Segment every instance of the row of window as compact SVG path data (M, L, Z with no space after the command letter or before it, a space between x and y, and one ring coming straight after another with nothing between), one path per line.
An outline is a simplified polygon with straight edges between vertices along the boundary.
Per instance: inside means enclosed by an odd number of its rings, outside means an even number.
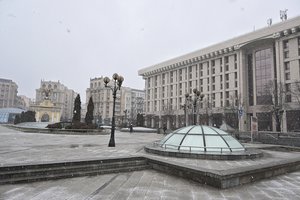
M220 98L219 99L219 106L222 107L224 106L229 107L237 107L239 102L238 97L238 92L239 91L236 90L232 91L226 91L225 94L225 100L223 97L223 92L216 93L212 93L211 96L207 95L203 101L197 103L199 109L209 108L213 108L216 107L216 94L219 94ZM187 103L186 102L185 97L180 97L179 96L178 101L179 106L177 106L177 98L164 99L160 100L154 100L153 105L154 111L164 110L173 111L177 109L182 109L186 106L182 105ZM147 110L149 113L150 109L150 101L148 101L147 104ZM158 108L162 106L162 109ZM212 98L211 99L211 100L208 99ZM188 107L191 108L191 106Z
M167 83L167 80L169 80L168 84L169 83L173 83L175 81L174 78L177 77L177 72L178 74L178 79L175 79L181 81L190 79L194 78L203 77L204 75L204 68L206 68L206 75L210 75L210 64L211 62L211 66L212 74L216 74L216 60L221 60L219 61L220 65L219 72L223 72L223 67L222 63L223 58L219 58L214 60L213 60L202 63L201 63L187 67L182 69L176 70L170 72L164 73L161 76L161 80L163 85ZM151 80L152 80L155 87L158 86L159 75L155 75L153 80L150 76L147 81L148 85L148 88L151 87ZM225 56L224 58L225 66L225 72L229 72L229 56ZM235 54L233 55L234 59L234 69L237 70L237 55Z
M169 87L167 86L162 86L162 98L164 98L168 96L168 90L166 91L167 88L169 88L170 92L170 96L172 97L178 94L177 93L176 91L174 94L174 90L176 85L170 85ZM225 74L225 82L224 84L223 81L223 75L220 75L219 77L220 83L220 87L219 89L223 90L224 87L222 86L225 84L225 89L229 89L230 87L229 74ZM193 81L189 81L188 83L188 87L186 84L184 89L183 87L183 83L179 83L178 86L179 91L179 95L183 95L184 94L183 91L187 91L187 87L190 88L189 94L190 92L191 94L193 87ZM237 88L238 86L238 77L237 72L234 72L234 86L232 87ZM212 77L211 80L212 80L212 91L213 93L216 89L216 84L215 86L216 81L216 77ZM203 80L205 79L200 79L199 82L200 83L199 88L198 88L200 92L203 92ZM154 98L158 98L158 88L154 88ZM208 77L207 80L207 90L209 93L210 89L210 80ZM148 89L148 97L150 97L150 89ZM194 85L198 85L198 80L196 80Z

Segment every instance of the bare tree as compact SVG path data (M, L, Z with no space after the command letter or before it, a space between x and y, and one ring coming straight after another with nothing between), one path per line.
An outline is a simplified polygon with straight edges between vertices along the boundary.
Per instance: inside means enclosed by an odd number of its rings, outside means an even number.
M202 119L202 123L204 121L206 125L211 125L212 113L212 104L210 100L211 99L206 98L202 101L203 105L203 108L201 110L205 111L201 113L203 113L202 117L201 121Z
M288 91L286 91L293 95L294 99L295 97L300 107L300 81L296 81L292 83L290 88L287 88Z
M227 119L226 123L231 125L232 127L237 128L238 128L239 124L238 125L240 117L240 112L244 112L243 111L244 102L242 100L241 95L233 94L235 95L231 95L230 98L229 105L226 105L225 109L231 114L230 118L229 116L225 117L225 121Z
M281 125L283 113L287 108L287 104L285 102L286 91L282 82L276 82L276 80L268 82L265 86L265 90L272 96L272 101L271 105L266 105L265 108L267 108L272 114L275 120L276 126L276 131L279 132L281 131Z
M162 111L163 109L163 126L165 127L167 124L168 119L170 123L171 121L170 125L171 123L171 128L175 128L173 126L173 122L175 117L174 114L174 110L172 105L168 100L167 103L163 104Z

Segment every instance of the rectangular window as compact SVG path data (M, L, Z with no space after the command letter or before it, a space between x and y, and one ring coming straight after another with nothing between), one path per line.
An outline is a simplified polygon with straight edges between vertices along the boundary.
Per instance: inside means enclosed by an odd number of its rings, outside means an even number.
M285 51L284 53L284 57L285 59L289 58L289 51Z
M228 56L226 56L224 57L225 63L226 65L229 61Z
M285 98L286 96L285 100L287 103L292 102L291 93L291 85L292 84L289 83L285 84L285 88L286 92L285 90L286 93Z
M290 69L290 63L288 62L286 62L284 63L285 71L289 71Z
M225 80L228 81L229 81L229 74L225 74Z
M179 81L182 81L182 69L180 69L179 72Z
M225 71L229 71L229 65L227 63L225 66Z
M226 98L229 98L229 91L226 91Z
M289 45L288 40L284 40L283 43L283 47L284 49L288 49Z
M285 73L285 76L286 80L290 80L290 72L286 72L288 73Z
M172 83L173 81L173 72L174 71L170 72L170 77Z

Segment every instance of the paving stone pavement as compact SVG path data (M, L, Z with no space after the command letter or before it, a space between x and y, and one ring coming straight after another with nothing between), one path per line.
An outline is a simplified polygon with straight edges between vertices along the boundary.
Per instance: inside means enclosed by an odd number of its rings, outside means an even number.
M22 200L26 199L39 200L53 199L54 200L73 200L81 199L86 200L90 199L117 200L170 200L200 200L205 199L210 200L216 200L220 199L225 200L262 199L278 200L287 199L295 200L300 198L300 172L296 172L284 175L229 189L221 190L217 189L191 181L162 173L152 170L146 170L133 172L114 174L110 174L98 176L73 178L50 181L37 182L26 184L22 184L4 185L0 186L0 200Z
M35 199L33 200L56 199L147 199L250 199L300 199L300 171L275 177L233 188L224 190L217 189L188 180L169 175L152 170L145 170L125 173L111 174L98 176L84 177L39 182L24 184L14 184L0 185L0 200ZM109 140L109 135L89 135L81 136L45 134L35 133L23 133L0 126L0 166L21 164L84 159L90 159L116 157L132 155L157 156L146 154L143 150L143 146L163 137L162 135L147 133L126 133L116 132L116 147L112 148L106 147ZM238 166L249 166L274 161L288 157L297 157L300 153L277 152L265 151L268 155L265 160L222 161L187 159L160 157L160 158L192 166L205 167L213 169L233 169Z

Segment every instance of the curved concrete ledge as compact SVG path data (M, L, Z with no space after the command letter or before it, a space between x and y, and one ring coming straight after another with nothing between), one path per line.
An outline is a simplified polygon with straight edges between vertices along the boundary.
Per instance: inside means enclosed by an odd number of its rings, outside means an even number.
M91 176L112 173L118 173L149 169L157 170L165 173L177 176L222 189L230 188L286 173L296 171L300 169L300 158L287 159L254 166L243 166L226 170L215 170L208 168L188 166L184 164L180 164L172 161L168 161L157 158L142 157L138 156L133 156L131 157L125 157L105 159L95 160L82 160L54 163L56 162L28 164L30 165L4 166L0 168L0 184L9 184L47 180L52 180L62 178L68 178L84 176Z
M75 135L103 135L110 134L110 130L104 129L57 129L39 128L21 127L10 125L6 125L7 128L9 128L20 131L25 132L36 133L55 134Z
M221 153L217 152L196 152L182 151L169 149L165 149L158 146L155 146L149 145L144 147L144 150L149 153L157 154L158 155L171 157L188 158L200 159L219 160L233 160L252 159L259 158L263 156L263 152L257 149L246 149L246 151L226 152Z

